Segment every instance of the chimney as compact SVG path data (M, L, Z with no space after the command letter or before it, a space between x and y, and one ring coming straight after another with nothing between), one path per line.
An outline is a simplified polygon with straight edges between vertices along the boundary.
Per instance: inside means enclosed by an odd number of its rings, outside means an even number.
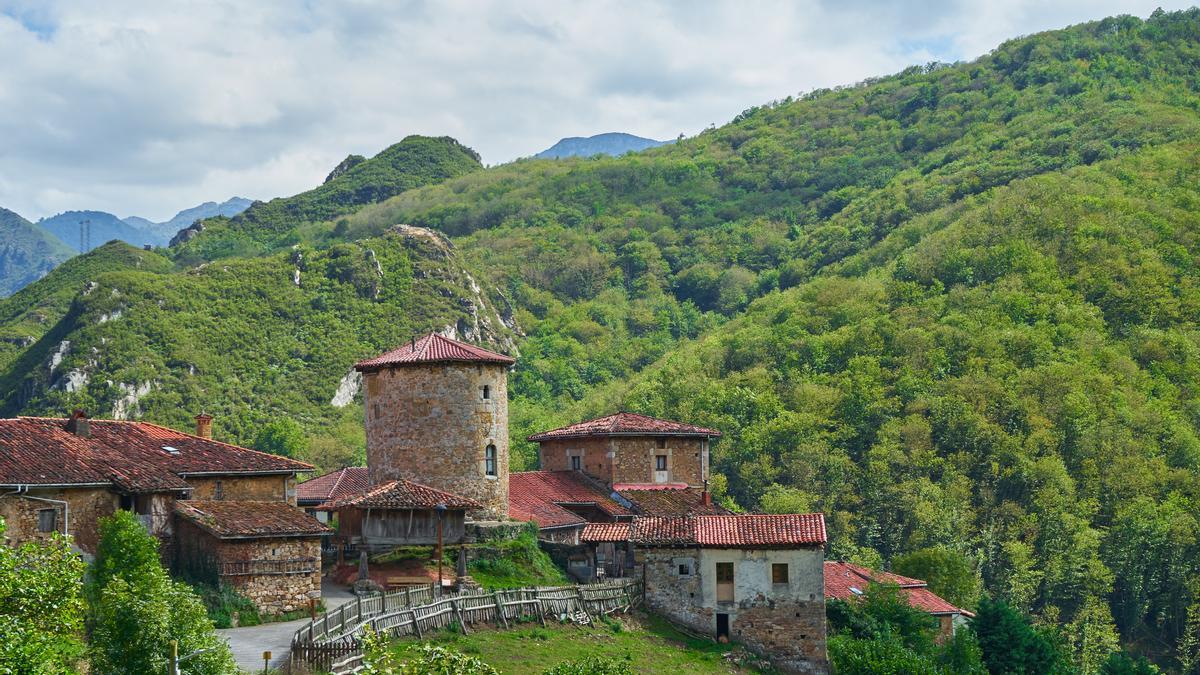
M703 485L703 491L701 496L702 504L706 507L712 507L712 502L711 493L709 492L708 485L708 481L709 480L705 479Z
M75 409L68 420L65 427L67 431L82 438L90 438L90 427L88 418L85 412L80 409Z
M212 439L212 423L213 417L207 414L202 412L194 418L196 426L195 435L203 438Z

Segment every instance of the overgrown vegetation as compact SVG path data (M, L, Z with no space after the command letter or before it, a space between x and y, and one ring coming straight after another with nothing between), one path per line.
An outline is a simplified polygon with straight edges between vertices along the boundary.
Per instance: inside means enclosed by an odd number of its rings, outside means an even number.
M158 559L158 543L130 511L119 511L100 522L100 540L87 585L90 664L92 672L136 675L167 671L171 642L176 642L180 656L196 654L188 660L188 672L206 675L225 675L238 672L228 645L216 635L203 603L187 584L170 578Z
M5 521L0 517L0 673L34 673L50 675L75 672L85 652L83 633L84 602L82 595L82 580L84 565L72 550L68 538L56 534L47 540L27 543L13 548L4 544Z
M518 537L513 539L491 541L475 550L479 556L469 562L468 571L471 577L486 589L490 590L536 586L564 585L570 582L564 574L539 547L535 531L530 527Z

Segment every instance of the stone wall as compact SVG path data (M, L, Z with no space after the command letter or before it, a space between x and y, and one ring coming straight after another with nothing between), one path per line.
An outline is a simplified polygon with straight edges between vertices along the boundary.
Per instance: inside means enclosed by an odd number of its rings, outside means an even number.
M187 477L186 481L192 488L190 499L199 500L217 499L217 486L220 482L221 499L233 501L286 501L294 506L296 502L295 479L293 474L285 475L243 476L234 475L215 477Z
M589 438L543 441L539 447L539 462L541 470L554 471L562 471L573 470L570 457L576 455L580 457L581 470L588 474L597 478L608 484L612 483L612 457L613 447L608 437Z
M402 478L478 500L485 508L471 517L503 520L507 517L509 468L507 369L500 364L465 364L443 363L407 365L364 374L367 446L367 463L372 484ZM487 476L485 472L485 449L490 444L496 447L496 476ZM482 394L485 384L489 389L489 397L484 399Z
M98 524L100 519L113 514L119 506L119 496L105 488L79 488L75 489L30 490L28 496L48 498L67 502L69 509L69 533L78 547L89 554L95 553L98 542ZM6 524L5 539L11 546L30 541L50 538L51 534L38 531L38 512L43 509L53 509L56 513L57 532L64 532L65 517L62 505L14 496L0 497L0 517L4 518Z
M800 673L825 673L829 671L826 642L823 565L823 552L820 548L760 550L680 548L654 548L637 549L638 573L645 575L647 607L691 629L716 636L718 615L727 616L731 639L769 658L782 671ZM717 601L716 563L731 563L734 570L734 599L730 602ZM773 584L771 573L772 564L787 564L788 583ZM680 571L681 566L689 571L685 574Z
M308 608L310 599L321 598L320 538L302 538L235 540L222 541L218 552L222 562L253 560L285 560L310 559L315 560L312 571L304 574L271 574L221 575L221 581L234 587L253 602L262 614L275 615Z
M320 537L295 538L219 539L185 519L177 519L175 571L198 581L210 582L217 581L233 587L252 601L260 612L266 615L274 615L308 608L309 598L320 598ZM255 561L285 561L289 560L312 560L311 571L300 573L228 573L244 571L228 568L227 564Z
M667 455L668 470L664 482L683 482L693 487L701 487L707 475L708 439L670 436L615 436L543 441L539 448L540 467L544 470L572 470L571 456L581 456L581 470L601 480L610 486L616 483L657 483L655 464L657 455Z

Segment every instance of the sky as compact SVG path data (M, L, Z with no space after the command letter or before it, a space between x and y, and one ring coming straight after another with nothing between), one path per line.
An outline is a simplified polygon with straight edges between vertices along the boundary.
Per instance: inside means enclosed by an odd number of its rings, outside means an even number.
M1157 7L1180 9L1191 3L1162 0L934 0L908 3L879 0L708 1L422 0L345 1L0 0L0 201L0 205L33 220L68 210L92 209L161 221L192 205L239 196L265 200L314 188L343 157L354 152L368 157L410 134L449 135L478 151L489 165L537 153L564 137L619 131L665 140L725 123L745 108L817 88L848 84L932 61L971 60L1007 39L1116 14L1147 16Z

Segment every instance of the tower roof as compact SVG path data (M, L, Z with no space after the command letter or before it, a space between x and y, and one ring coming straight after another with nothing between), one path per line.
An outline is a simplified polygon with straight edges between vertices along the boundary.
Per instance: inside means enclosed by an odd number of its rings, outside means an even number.
M656 418L635 413L619 412L608 416L582 422L529 436L527 440L536 442L560 439L569 439L599 436L667 436L720 437L721 433L716 430L689 424Z
M432 333L376 357L358 362L354 367L357 371L366 372L387 368L418 364L451 362L490 363L510 365L516 362L514 358L446 337L436 333Z

